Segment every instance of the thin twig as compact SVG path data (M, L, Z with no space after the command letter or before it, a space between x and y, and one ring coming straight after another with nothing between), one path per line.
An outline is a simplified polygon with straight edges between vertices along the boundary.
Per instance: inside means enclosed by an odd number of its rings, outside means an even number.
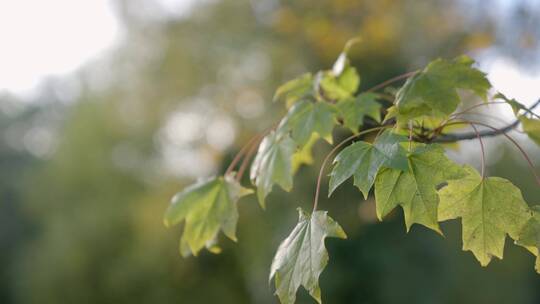
M457 112L451 115L450 117L453 118L459 115L465 114L466 113L476 108L483 106L498 104L507 104L507 102L501 101L495 101L491 102L486 102L478 104L473 105L459 112Z
M482 168L481 172L482 180L486 179L485 178L485 171L486 167L485 162L485 150L482 138L479 133L479 132L474 123L470 123L470 125L474 130L477 135L477 138L479 141L481 149L481 164Z
M248 165L251 158L255 152L259 145L266 132L265 132L258 135L256 141L252 142L251 146L248 151L242 162L237 174L236 173L236 177L235 177L238 182L241 180L244 173L247 168Z
M246 152L251 145L259 136L260 135L255 135L257 136L252 137L241 149L235 156L226 170L225 175L227 175L231 173L234 168L238 163L242 157Z
M407 72L407 73L399 75L383 82L367 90L366 92L372 92L385 87L388 85L400 80L408 78L413 76L419 72L421 70L417 70L415 71Z
M477 138L477 135L474 131L469 133L449 134L445 134L428 140L427 141L431 142L446 143L457 142L457 141L473 139ZM504 134L515 128L520 124L520 120L516 119L514 122L500 129L494 128L491 130L484 130L479 132L481 137L490 137L499 135ZM532 105L529 109L531 111L540 104L540 98L536 103ZM415 138L416 141L422 142L426 140L425 138ZM448 126L454 124L453 122L449 123L443 126Z
M515 139L514 139L509 135L505 133L500 133L503 135L516 146L523 156L527 162L530 169L535 178L538 185L540 185L540 176L536 173L536 169L532 161L528 155L523 148L519 145ZM459 123L470 124L474 124L489 128L495 131L495 130L499 130L499 129L484 123L472 121L468 121L464 120Z
M381 130L385 128L390 127L386 125L384 126L377 127L362 131L356 134L350 136L342 141L338 144L328 153L324 159L320 169L317 181L315 196L314 198L313 211L317 210L319 196L323 172L326 165L332 155L341 147L346 143L351 140L358 137L374 131Z

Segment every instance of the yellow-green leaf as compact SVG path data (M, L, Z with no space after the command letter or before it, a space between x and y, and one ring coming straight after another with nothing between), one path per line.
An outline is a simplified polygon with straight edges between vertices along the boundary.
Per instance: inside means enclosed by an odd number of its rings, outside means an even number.
M332 71L322 72L318 75L323 94L326 99L335 100L341 100L347 98L352 97L357 90L359 86L360 82L360 77L358 73L355 68L347 64L344 68L340 75L335 75Z
M407 232L414 223L423 225L441 234L438 222L437 212L439 200L436 190L437 186L448 180L463 177L463 168L446 157L444 151L439 145L416 145L413 151L407 155L408 170L399 170L388 168L381 170L377 176L375 184L376 213L380 221L398 205L403 208Z
M237 202L239 198L252 192L250 189L244 188L230 175L223 177L216 177L205 180L188 187L174 196L170 205L165 214L164 219L165 225L169 227L179 223L185 220L185 225L180 244L180 250L183 256L191 254L196 256L203 247L207 247L212 252L216 253L220 251L217 245L217 235L221 229L227 237L236 242L236 227L238 219Z
M447 186L439 190L440 202L438 216L441 221L458 218L462 219L462 226L463 250L472 252L482 266L487 266L494 256L502 260L506 234L516 240L522 227L530 217L529 209L523 198L519 189L506 179L495 177L491 177L483 179L477 171L470 167L466 167L467 176L462 179L449 181Z
M312 94L313 88L313 78L311 73L307 73L295 79L289 81L279 87L276 91L273 100L276 101L282 99L286 101L287 108L291 107L295 103L299 100L303 98Z

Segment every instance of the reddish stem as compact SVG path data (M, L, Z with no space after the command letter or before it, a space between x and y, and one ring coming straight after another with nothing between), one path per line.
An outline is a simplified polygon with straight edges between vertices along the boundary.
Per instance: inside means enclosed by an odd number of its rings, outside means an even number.
M485 178L485 171L486 167L485 162L485 150L482 138L478 130L474 124L475 123L470 123L470 125L474 130L476 134L480 144L481 150L481 161L482 169L481 173L482 179L483 181Z
M387 80L367 90L367 92L372 92L385 87L388 85L403 79L409 78L409 77L413 76L419 72L421 70L415 70L417 71L408 72L404 74L402 74Z
M317 181L316 190L314 200L313 211L317 211L319 197L322 178L323 173L326 165L332 155L341 147L346 143L351 140L358 137L374 131L381 130L389 126L380 126L382 127L377 127L362 131L357 134L352 135L342 141L338 144L328 153L324 159L320 169Z
M527 162L530 169L535 178L538 185L540 185L540 178L536 172L535 166L528 155L525 151L512 137L505 133L502 133L505 137L513 143L518 149ZM482 126L496 131L500 130L496 128L484 123L465 120L461 122L457 121L451 124L465 123L468 124L474 124Z
M259 145L266 132L261 134L260 134L256 137L257 139L256 141L252 142L251 146L248 151L242 162L238 172L236 176L236 180L239 182L241 180L244 173L247 168L248 165L251 158L255 152Z

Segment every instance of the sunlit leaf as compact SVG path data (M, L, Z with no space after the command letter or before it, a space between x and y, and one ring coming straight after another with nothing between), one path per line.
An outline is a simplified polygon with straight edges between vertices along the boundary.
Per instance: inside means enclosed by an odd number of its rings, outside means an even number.
M389 131L385 131L378 137L373 144L362 141L355 142L344 149L338 154L334 160L335 165L330 175L329 190L329 197L334 190L346 180L354 175L354 185L358 187L366 199L373 184L378 171L382 167L388 167L403 170L407 170L407 162L405 150L401 147L400 143L407 140L406 138L395 134Z
M446 157L442 148L436 145L416 145L413 151L407 155L408 170L399 170L388 168L382 169L377 176L375 184L376 213L380 221L398 205L403 208L407 232L415 222L441 233L438 222L437 210L439 202L436 187L448 180L463 177L463 169Z
M217 244L217 235L221 229L227 237L236 242L236 227L238 219L237 202L239 198L252 192L252 190L243 187L230 175L224 177L216 177L205 180L188 187L174 196L170 205L165 214L164 219L165 225L169 227L179 223L185 220L185 225L180 244L180 250L182 255L186 256L190 254L197 255L203 247L207 247L211 252L218 253L220 250Z
M298 223L289 236L283 241L279 247L271 265L270 280L274 278L276 293L282 304L293 304L296 299L296 294L299 287L303 286L318 303L321 303L321 293L318 281L320 275L326 266L329 259L324 242L326 237L333 237L345 239L346 235L338 223L328 216L326 211L315 211L312 215L308 214L299 208L299 218Z
M352 97L357 90L360 83L360 77L358 73L355 68L349 65L346 65L341 73L337 76L330 72L321 72L318 77L320 78L320 85L322 89L325 98L331 100L341 100L347 98Z
M294 142L288 134L283 134L276 132L272 132L264 138L260 145L256 156L251 167L250 177L253 183L257 188L257 195L259 202L264 209L265 205L265 198L271 191L274 184L280 185L284 190L288 191L292 188L293 182L292 157L296 146Z
M287 108L291 107L295 103L299 100L303 98L312 94L313 90L313 77L311 73L307 73L297 78L292 80L291 80L280 86L276 91L273 100L276 101L282 99L286 101Z
M523 198L519 189L506 179L495 177L490 177L483 179L477 171L470 167L466 167L467 176L461 179L449 181L447 186L439 190L440 202L438 216L441 221L458 218L462 219L463 250L472 252L482 266L487 266L494 256L502 260L506 234L516 240L522 227L530 217L529 209Z
M425 115L445 117L455 111L461 101L456 89L463 89L470 90L483 99L486 100L487 91L491 86L484 73L471 66L475 62L468 57L462 56L451 61L438 59L430 63L425 69L415 76L409 79L405 84L398 92L396 98L396 103L400 119L405 120Z

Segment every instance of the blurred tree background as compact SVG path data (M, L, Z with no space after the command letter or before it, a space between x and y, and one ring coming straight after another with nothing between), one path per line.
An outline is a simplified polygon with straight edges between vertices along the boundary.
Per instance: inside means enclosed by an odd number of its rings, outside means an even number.
M224 241L224 252L218 256L204 252L200 257L183 259L178 252L180 228L167 230L161 219L172 195L196 178L220 173L248 138L272 125L284 111L283 105L270 103L276 86L305 72L330 67L347 40L358 35L364 40L350 52L354 64L361 72L363 90L396 75L415 69L437 57L452 57L465 53L477 56L494 51L538 71L540 7L536 1L515 1L501 16L488 9L498 1L417 1L209 0L196 2L187 13L176 14L149 0L120 0L113 2L125 33L115 53L87 65L68 79L49 79L31 103L8 93L0 94L0 303L277 303L267 279L272 258L278 245L296 222L296 206L309 206L314 189L315 171L330 146L318 143L313 167L303 167L295 178L295 187L289 195L278 189L270 195L267 210L262 212L252 195L240 202L239 244ZM331 261L322 276L323 300L329 303L540 303L540 277L533 272L533 257L520 248L507 245L504 262L496 261L483 270L469 253L462 252L459 221L443 225L445 239L419 226L406 235L400 213L381 224L376 221L373 200L365 201L354 187L341 187L331 199L320 202L347 231L350 240L327 240ZM496 148L488 173L508 178L523 190L526 201L540 203L540 191L514 148L495 138L487 143ZM532 158L540 166L540 149L528 144ZM297 303L313 303L303 290ZM476 154L474 149L461 154Z

